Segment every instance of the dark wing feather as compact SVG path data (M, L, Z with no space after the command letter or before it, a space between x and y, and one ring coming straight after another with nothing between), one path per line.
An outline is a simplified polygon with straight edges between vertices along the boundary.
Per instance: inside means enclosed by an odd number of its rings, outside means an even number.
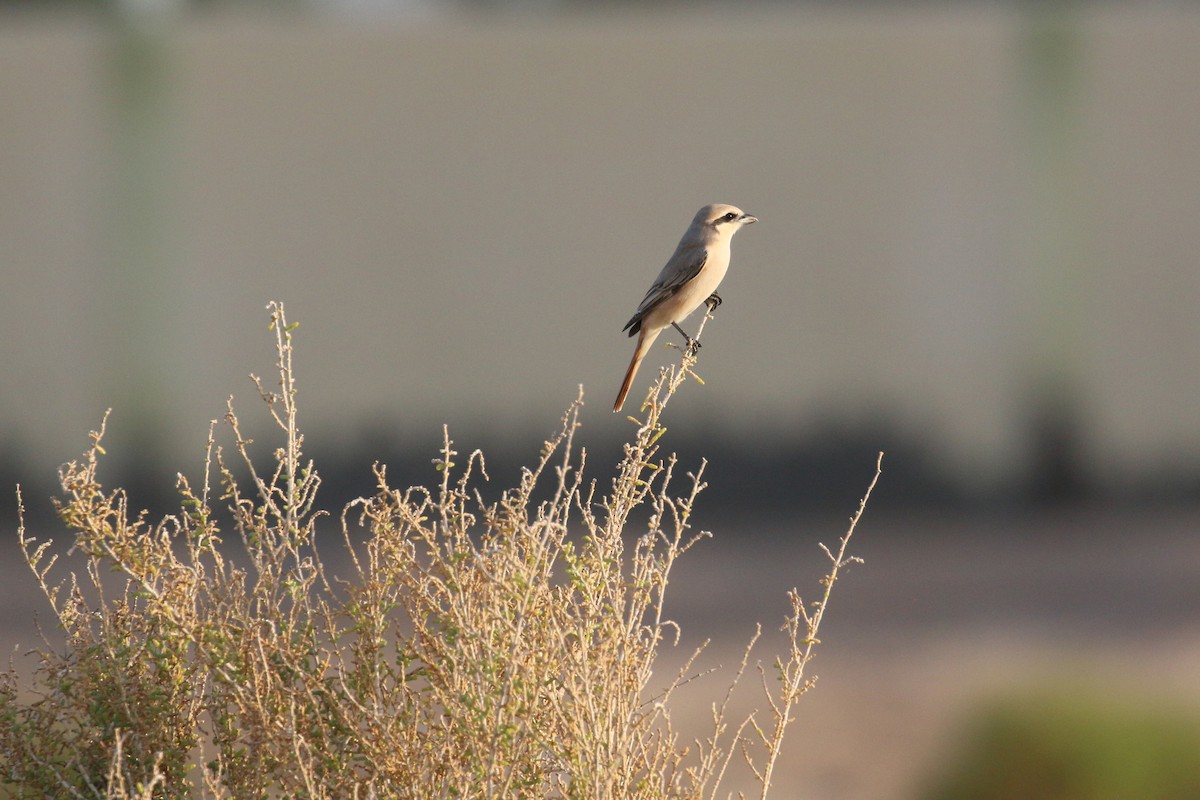
M678 253L671 260L650 288L634 314L622 330L627 330L630 337L640 332L642 320L647 313L676 292L684 285L696 277L707 261L707 250L703 248L696 248L695 254ZM679 270L670 270L680 256L692 255L687 262L687 268Z

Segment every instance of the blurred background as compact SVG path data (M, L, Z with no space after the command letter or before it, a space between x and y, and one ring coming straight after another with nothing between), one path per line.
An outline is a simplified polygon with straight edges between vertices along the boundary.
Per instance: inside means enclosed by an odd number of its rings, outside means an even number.
M0 514L16 530L13 484L22 483L31 534L52 536L55 468L80 454L110 407L104 477L153 510L168 509L177 471L199 480L208 430L231 394L249 433L269 444L273 433L247 374L274 376L266 301L283 300L297 329L300 417L331 508L371 489L370 463L385 460L398 482L427 482L445 424L462 450L486 450L496 491L512 483L583 385L582 441L594 476L605 481L634 425L608 410L633 347L620 330L700 204L734 202L762 220L738 236L718 315L705 329L699 374L670 408L666 444L690 469L709 459L698 524L717 534L679 566L676 609L691 642L714 635L713 660L734 661L757 620L773 631L797 582L814 596L824 564L816 542L837 539L885 450L885 474L852 548L867 560L837 586L816 670L822 681L805 700L778 798L1097 797L1055 778L990 795L968 788L980 754L1013 753L1003 735L1032 749L998 775L1063 774L1113 787L1113 763L1130 775L1182 775L1183 795L1141 783L1115 797L1200 796L1191 755L1200 742L1200 320L1200 7L1190 2L808 2L678 3L405 0L0 2L0 479ZM44 605L9 539L0 638L7 652L25 652ZM674 352L656 348L644 366L628 409Z

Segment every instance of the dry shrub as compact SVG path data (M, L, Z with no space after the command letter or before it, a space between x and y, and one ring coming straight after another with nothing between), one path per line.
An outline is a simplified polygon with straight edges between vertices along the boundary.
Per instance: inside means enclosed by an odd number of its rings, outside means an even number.
M663 408L692 372L697 354L689 351L653 385L608 493L584 477L586 453L573 445L583 394L517 486L489 505L472 486L487 471L479 451L460 460L447 434L435 465L441 479L432 487L393 488L380 464L374 494L350 503L340 515L341 535L353 568L345 581L328 576L316 549L318 473L302 456L289 326L282 305L271 304L280 386L273 392L253 378L282 438L267 471L257 468L230 402L224 422L232 437L233 465L210 433L204 478L198 490L179 476L180 512L155 523L131 514L124 490L107 490L97 482L103 424L83 460L63 466L58 513L87 562L82 577L50 578L57 557L50 542L36 544L21 527L21 545L67 637L66 650L41 649L32 687L22 687L11 668L0 684L0 776L12 797L595 798L716 798L731 758L746 758L759 782L753 793L765 798L795 702L809 686L804 675L833 584L850 560L845 548L867 498L834 553L819 601L807 606L794 591L785 630L791 647L762 672L767 714L727 720L728 694L716 701L710 735L687 743L671 722L672 695L693 674L694 659L666 685L652 685L656 654L678 631L662 612L674 562L703 535L692 532L692 507L703 488L703 462L678 491L677 460L659 453ZM629 515L643 505L651 510L644 530L632 533ZM232 516L224 531L213 508L227 507ZM239 541L245 554L234 558L223 538ZM748 649L729 691L750 662Z

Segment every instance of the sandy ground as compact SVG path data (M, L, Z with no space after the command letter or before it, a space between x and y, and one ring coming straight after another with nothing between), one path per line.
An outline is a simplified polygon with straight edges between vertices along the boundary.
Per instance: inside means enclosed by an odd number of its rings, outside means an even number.
M1090 686L1135 700L1188 704L1200 710L1200 514L1081 512L987 521L923 517L900 521L872 517L867 511L850 549L866 560L837 583L812 669L819 682L801 701L796 726L786 748L787 761L773 798L914 798L936 768L973 708L997 694L1050 685ZM723 536L694 554L695 564L681 566L676 588L687 628L704 628L704 619L720 619L725 633L716 643L725 664L736 660L733 629L754 618L776 625L784 610L783 592L799 579L802 596L815 598L818 588L811 572L822 567L816 539L832 545L839 529L835 520L810 520L796 527L786 546L740 544ZM769 662L770 642L758 652Z
M837 584L811 672L820 681L801 701L772 797L781 799L915 798L973 706L997 693L1066 680L1141 699L1200 705L1200 512L1079 511L988 520L924 516L901 519L872 516L870 509L853 541L852 552L866 559ZM824 557L816 543L834 544L846 520L834 515L736 532L722 529L683 558L672 578L670 611L684 629L681 645L664 653L659 674L665 677L697 643L710 636L713 641L699 663L723 670L690 685L679 696L675 718L685 729L703 733L710 702L720 698L756 622L765 628L755 656L769 662L780 644L776 630L786 609L785 590L798 584L805 599L816 598ZM46 619L46 604L20 560L15 541L6 540L0 575L7 589L0 613L0 647L18 653L35 641L34 613ZM742 712L763 705L753 697L753 675L734 703Z

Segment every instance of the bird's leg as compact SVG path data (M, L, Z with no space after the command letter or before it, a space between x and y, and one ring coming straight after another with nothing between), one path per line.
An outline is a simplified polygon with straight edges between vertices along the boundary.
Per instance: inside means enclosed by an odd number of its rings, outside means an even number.
M701 344L686 333L676 322L672 322L671 324L684 338L687 343L688 349L694 352L700 348Z
M722 298L714 291L705 301L705 304L708 305L710 312L723 303Z

